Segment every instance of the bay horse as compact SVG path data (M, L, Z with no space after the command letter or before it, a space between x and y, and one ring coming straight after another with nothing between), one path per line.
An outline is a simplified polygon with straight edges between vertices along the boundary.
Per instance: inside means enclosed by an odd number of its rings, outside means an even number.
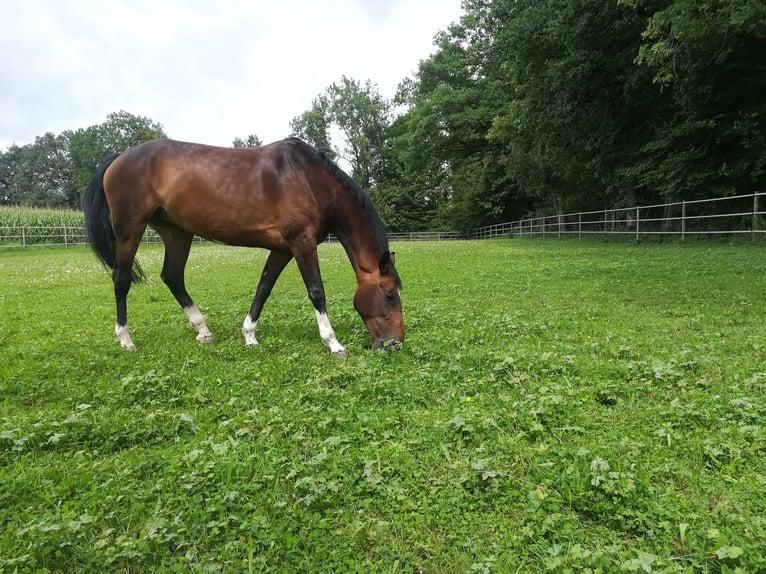
M383 222L368 195L347 174L320 151L295 137L257 148L231 149L164 139L153 140L104 158L83 195L82 202L87 239L98 257L112 273L116 303L116 336L124 350L135 350L127 323L127 296L132 283L144 280L144 273L134 258L147 225L156 230L164 243L165 251L161 277L183 310L201 342L214 341L204 317L185 288L184 272L194 235L230 245L264 248L270 250L252 302L241 329L247 346L257 345L256 328L263 307L282 271L292 259L296 261L316 315L320 338L333 356L346 357L346 349L338 341L327 314L325 292L319 268L317 246L332 232L344 247L356 275L357 287L353 302L372 338L372 348L398 348L404 340L400 281Z

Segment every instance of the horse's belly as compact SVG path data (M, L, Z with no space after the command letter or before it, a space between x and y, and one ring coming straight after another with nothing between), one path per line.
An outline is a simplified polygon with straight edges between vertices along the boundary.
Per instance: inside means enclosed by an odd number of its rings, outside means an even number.
M238 228L231 226L226 227L208 227L196 229L191 229L195 234L205 239L232 245L248 247L260 247L270 249L282 249L287 247L285 240L280 231L275 226L269 226L258 228Z

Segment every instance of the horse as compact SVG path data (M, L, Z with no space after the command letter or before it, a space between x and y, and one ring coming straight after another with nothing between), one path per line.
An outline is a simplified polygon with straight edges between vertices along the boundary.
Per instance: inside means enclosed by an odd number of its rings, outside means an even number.
M165 139L152 140L102 159L82 198L86 235L95 254L112 274L116 306L115 334L123 350L135 350L127 320L127 297L132 283L146 278L134 256L147 226L154 228L164 243L164 260L160 277L178 302L201 343L214 342L204 317L185 288L184 271L194 236L229 245L265 248L269 253L241 331L248 348L257 345L256 328L264 305L283 269L294 258L315 311L320 339L334 357L347 357L346 348L339 342L327 314L325 293L316 248L332 233L343 246L356 275L357 285L353 303L372 339L372 349L399 349L404 339L400 280L383 222L372 201L359 185L323 152L294 137L256 148L233 149Z

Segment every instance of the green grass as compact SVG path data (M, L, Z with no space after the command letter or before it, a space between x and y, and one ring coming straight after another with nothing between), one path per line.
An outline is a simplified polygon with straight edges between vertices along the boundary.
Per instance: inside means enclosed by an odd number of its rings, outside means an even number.
M757 246L643 245L501 240L480 242L395 244L402 279L407 341L398 354L368 351L369 338L351 303L355 286L352 271L339 244L320 249L332 323L350 355L346 362L331 358L319 341L314 316L294 264L277 285L259 324L259 348L245 349L240 332L266 253L213 245L194 246L186 280L218 341L202 347L159 278L162 248L142 247L138 255L152 280L131 290L128 313L138 353L123 353L113 336L114 304L109 276L85 248L0 251L0 572L742 572L766 571L766 250Z

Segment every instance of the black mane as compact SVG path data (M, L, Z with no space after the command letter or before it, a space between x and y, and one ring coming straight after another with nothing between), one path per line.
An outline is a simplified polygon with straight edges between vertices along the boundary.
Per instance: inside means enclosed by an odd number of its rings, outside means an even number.
M298 138L292 137L287 140L299 144L309 151L323 166L327 171L337 179L345 190L354 198L371 230L378 251L378 255L381 256L389 251L389 246L387 232L378 212L368 194L347 174L336 164L326 156L324 152Z

